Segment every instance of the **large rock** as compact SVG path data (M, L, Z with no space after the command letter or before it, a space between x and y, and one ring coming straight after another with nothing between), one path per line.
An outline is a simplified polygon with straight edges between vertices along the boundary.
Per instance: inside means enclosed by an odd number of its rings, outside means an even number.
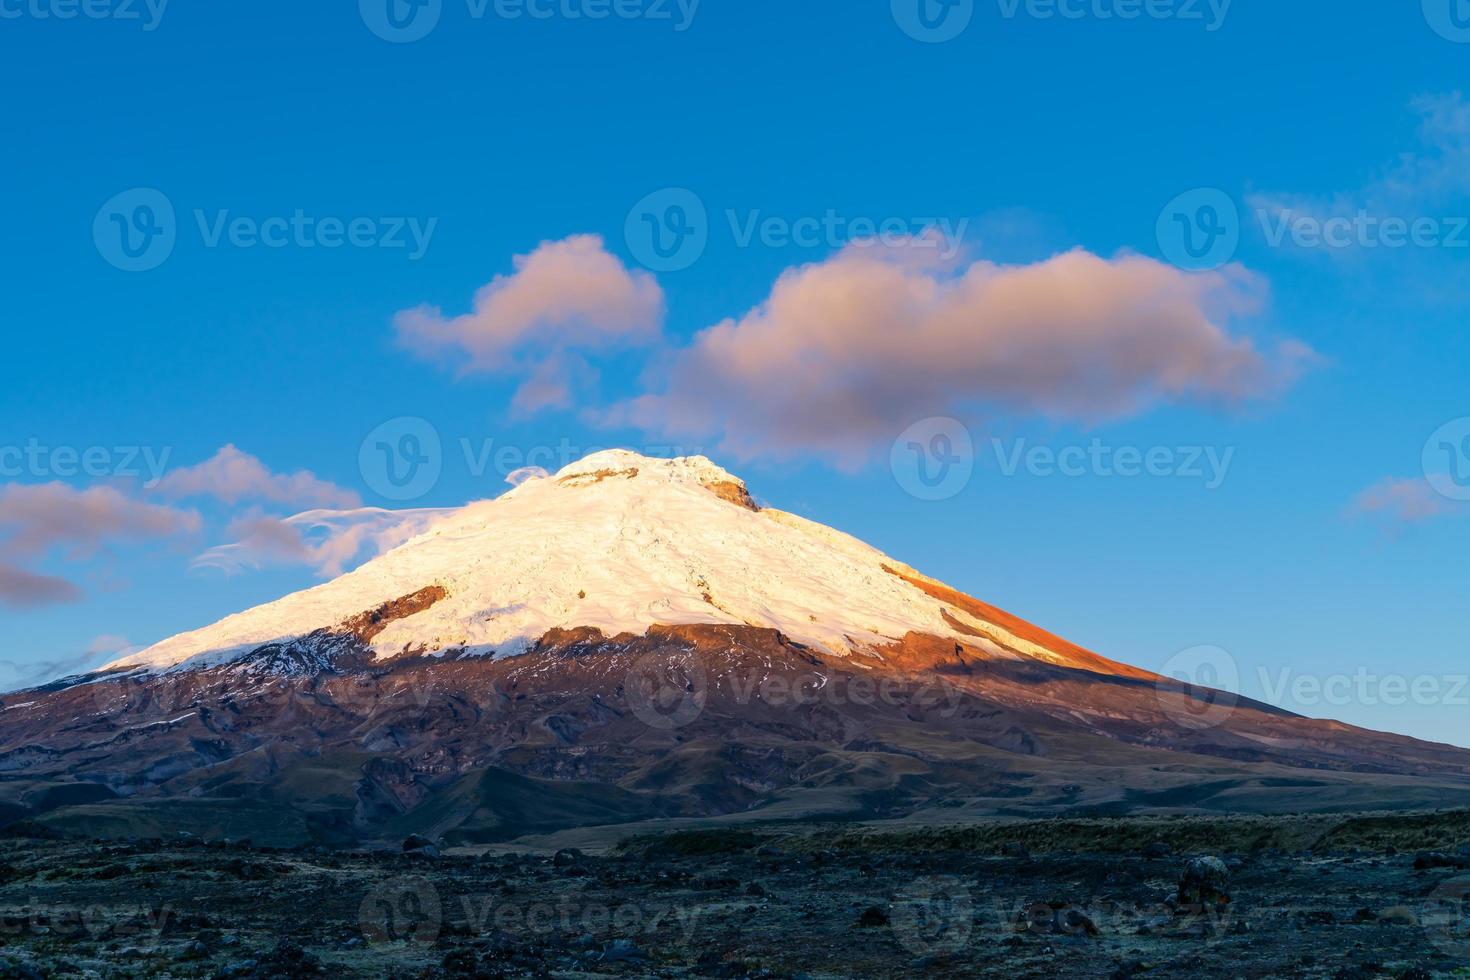
M434 842L423 836L415 834L405 839L402 846L404 856L433 859L440 857L439 848Z
M1178 886L1178 900L1184 907L1221 907L1230 904L1230 872L1224 861L1214 856L1204 856L1190 859L1185 867Z

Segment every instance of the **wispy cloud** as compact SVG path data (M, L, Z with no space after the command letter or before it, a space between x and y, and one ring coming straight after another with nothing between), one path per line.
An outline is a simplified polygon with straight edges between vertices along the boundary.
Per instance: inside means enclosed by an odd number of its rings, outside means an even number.
M394 320L400 344L420 357L451 363L460 374L485 373L528 376L514 401L523 411L569 406L573 381L591 371L582 354L653 342L660 334L665 308L664 292L651 274L630 270L606 249L599 235L576 235L563 240L543 242L531 253L514 257L514 274L497 276L475 294L472 313L446 317L439 307L423 306L398 313Z
M324 577L334 577L358 562L375 557L426 531L438 519L454 509L430 508L398 511L379 508L359 508L348 510L317 509L283 518L254 512L231 523L228 534L236 540L208 549L191 563L195 569L211 569L229 574L276 565L308 566Z
M1269 244L1345 262L1365 263L1371 259L1375 270L1393 277L1409 277L1417 284L1413 295L1420 299L1463 295L1464 275L1446 275L1446 264L1461 260L1470 246L1470 103L1458 92L1415 98L1410 107L1418 117L1417 146L1394 157L1358 186L1327 194L1260 192L1247 196Z
M1470 514L1470 505L1440 495L1424 478L1386 478L1358 493L1348 511L1354 515L1377 515L1400 524L1418 524L1434 518L1457 512Z

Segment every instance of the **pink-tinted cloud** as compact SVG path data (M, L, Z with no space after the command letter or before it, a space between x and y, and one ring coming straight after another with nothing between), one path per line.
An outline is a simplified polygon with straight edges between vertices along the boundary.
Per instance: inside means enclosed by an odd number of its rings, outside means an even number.
M114 540L151 540L198 532L202 521L196 512L155 505L130 499L114 488L104 486L81 490L58 482L45 484L11 484L0 487L0 603L15 608L31 608L81 599L81 589L65 579L32 571L17 563L22 560L39 558L57 548L73 562L87 557Z
M15 566L0 562L0 605L15 609L29 609L50 605L79 601L82 597L82 591L66 579L32 573Z
M1452 512L1457 508L1470 511L1466 506L1441 495L1423 478L1387 478L1360 492L1352 503L1350 511L1355 514L1376 514L1397 522L1407 524L1420 523Z
M613 410L606 420L680 436L719 436L722 450L738 456L817 454L854 467L916 419L971 410L1036 414L1060 420L1102 421L1132 415L1156 403L1186 399L1230 405L1277 393L1313 355L1305 346L1288 341L1269 353L1226 327L1232 320L1260 312L1266 292L1263 282L1238 265L1207 273L1189 273L1142 256L1124 254L1108 260L1079 249L1030 265L1003 266L986 261L950 268L917 249L852 245L829 260L787 270L760 307L711 327L649 374L655 390Z
M376 508L359 508L346 511L319 509L284 518L256 513L235 520L227 531L235 541L211 548L193 560L193 568L217 570L227 574L274 565L305 565L324 577L335 577L354 564L383 553L424 532L437 519L451 510L429 508L399 511Z
M423 306L398 313L394 322L401 345L423 358L453 362L461 373L523 374L550 357L559 368L537 372L515 398L521 408L563 407L570 403L568 366L561 351L591 352L650 343L659 337L665 306L663 290L649 273L631 270L605 249L603 240L597 235L577 235L563 240L543 242L531 253L514 257L515 273L497 277L475 294L472 313L447 318L438 307Z
M158 483L156 492L172 498L210 497L231 505L246 501L261 501L296 507L355 507L361 504L358 495L305 471L289 474L274 473L258 458L227 443L209 460L194 466L173 470Z
M56 546L65 546L72 557L85 557L103 543L115 539L156 539L200 531L201 523L199 513L130 499L112 486L96 486L82 491L60 482L44 484L12 484L0 487L0 555L36 555Z

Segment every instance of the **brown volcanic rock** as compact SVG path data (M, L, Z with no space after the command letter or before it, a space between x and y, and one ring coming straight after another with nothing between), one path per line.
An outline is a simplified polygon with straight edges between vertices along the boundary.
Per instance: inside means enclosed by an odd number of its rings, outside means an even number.
M458 831L476 840L540 827L665 815L709 816L767 807L774 812L898 816L950 799L979 814L1163 808L1295 809L1353 800L1409 806L1470 800L1470 752L1309 720L1242 700L1217 726L1196 730L1179 727L1165 706L1175 684L998 656L980 647L914 633L874 656L828 657L764 628L685 625L608 638L591 628L552 632L523 656L502 659L406 657L379 664L347 654L333 671L281 676L243 674L238 664L143 678L114 678L28 696L35 703L0 711L0 771L29 784L98 783L135 805L167 809L173 802L235 796L292 808L331 839L390 837L406 830Z

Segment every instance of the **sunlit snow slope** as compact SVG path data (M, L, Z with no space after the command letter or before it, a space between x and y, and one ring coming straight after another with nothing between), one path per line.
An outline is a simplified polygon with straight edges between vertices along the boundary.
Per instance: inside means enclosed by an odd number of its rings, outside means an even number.
M334 627L368 610L435 585L448 594L428 608L392 623L371 641L378 658L410 652L515 655L554 628L597 627L607 634L643 633L654 624L732 623L777 629L792 639L836 655L878 656L877 649L914 632L961 639L1005 657L1023 655L1064 663L1074 661L1066 644L1041 642L1004 617L983 618L910 569L849 536L782 511L753 509L741 481L705 458L655 459L618 449L589 456L550 477L530 480L495 500L477 502L447 515L421 535L335 580L177 636L120 660L115 666L188 667L217 664L271 643Z

